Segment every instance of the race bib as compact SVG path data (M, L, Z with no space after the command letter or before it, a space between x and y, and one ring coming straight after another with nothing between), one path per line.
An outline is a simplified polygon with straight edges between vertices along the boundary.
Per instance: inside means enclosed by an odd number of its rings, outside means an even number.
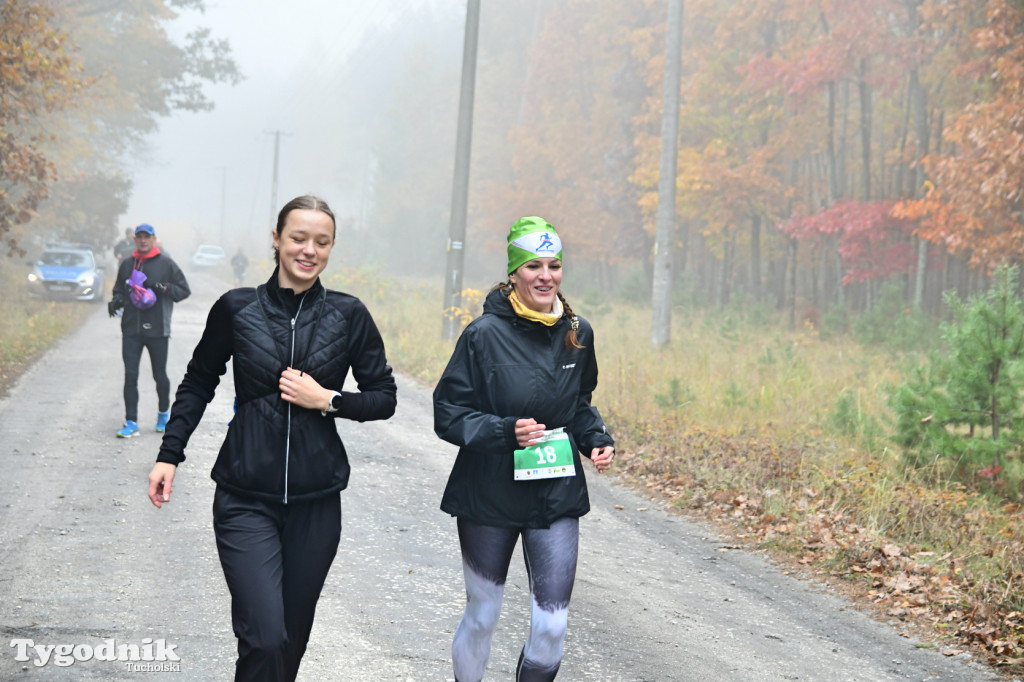
M538 442L526 448L514 451L514 480L532 480L576 476L572 450L568 435L564 432L564 428L545 431Z

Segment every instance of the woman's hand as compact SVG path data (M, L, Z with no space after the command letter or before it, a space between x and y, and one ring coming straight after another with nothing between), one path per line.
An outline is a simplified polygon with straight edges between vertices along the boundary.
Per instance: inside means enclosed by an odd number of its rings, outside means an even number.
M611 466L612 460L614 456L614 446L606 446L601 448L593 448L590 455L591 459L600 474Z
M279 384L282 399L287 402L292 403L304 408L322 410L329 408L332 392L324 388L314 379L309 375L289 367L282 372Z
M172 482L176 473L176 465L165 462L157 462L149 475L149 484L148 497L154 506L161 509L162 503L169 502L172 488Z
M516 420L515 431L516 439L521 448L534 444L538 441L546 427L542 424L538 424L535 419L529 418Z

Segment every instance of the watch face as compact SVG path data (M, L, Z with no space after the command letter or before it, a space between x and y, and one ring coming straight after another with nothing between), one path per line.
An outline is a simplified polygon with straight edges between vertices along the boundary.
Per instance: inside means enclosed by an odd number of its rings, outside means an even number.
M342 400L342 396L340 394L336 394L332 396L331 403L331 408L336 411L336 410L340 409L341 404Z

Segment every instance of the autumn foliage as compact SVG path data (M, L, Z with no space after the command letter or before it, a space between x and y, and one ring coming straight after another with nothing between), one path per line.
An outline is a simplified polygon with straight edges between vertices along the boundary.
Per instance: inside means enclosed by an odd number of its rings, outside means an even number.
M921 235L978 266L990 269L1003 262L1020 260L1024 255L1024 118L1024 37L1020 4L1003 0L991 0L985 4L985 23L970 32L966 47L974 57L955 67L954 74L975 86L971 96L942 134L950 152L932 154L924 160L932 178L925 197L917 201L907 201L900 209L900 215L921 220Z
M676 278L694 282L700 301L724 306L732 295L768 301L783 309L843 307L854 314L868 310L886 282L901 283L908 299L938 315L944 290L977 291L998 261L1024 256L1021 193L1024 182L1024 32L1019 1L999 0L757 0L742 3L696 0L685 3L676 193ZM666 4L652 0L530 2L532 26L522 70L507 68L524 41L483 45L480 78L504 115L497 126L493 106L481 101L488 125L475 140L480 149L470 206L471 243L500 230L525 207L550 217L563 232L577 264L613 288L629 268L650 268L657 200L665 36ZM513 10L501 8L500 21L514 21Z
M195 29L179 46L164 28L183 9L203 10L202 0L138 2L131 0L81 0L70 4L35 0L0 0L0 241L11 252L22 252L22 247L53 239L88 241L103 248L117 235L116 222L126 207L132 184L125 167L130 154L156 126L156 119L177 110L198 111L213 107L204 93L204 84L219 81L237 82L239 76L226 41L214 38L208 29Z
M892 217L892 202L880 201L865 203L852 200L844 200L813 216L792 215L780 228L789 236L816 247L822 245L822 237L833 236L838 238L838 252L845 268L843 283L862 282L866 280L881 280L910 272L914 264L914 255L910 239L915 227L914 221Z
M5 0L0 7L0 244L5 243L12 252L20 249L10 233L12 226L29 222L35 209L47 195L48 184L54 177L54 166L43 153L42 147L49 134L38 126L38 118L45 114L75 105L80 92L89 83L81 74L79 63L73 58L67 34L52 25L53 11L44 3Z

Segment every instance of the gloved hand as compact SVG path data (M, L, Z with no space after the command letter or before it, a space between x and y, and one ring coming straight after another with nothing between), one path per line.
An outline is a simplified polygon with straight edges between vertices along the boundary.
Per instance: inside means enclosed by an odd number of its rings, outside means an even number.
M108 304L107 309L108 307L108 313L110 317L117 317L117 312L120 308L117 306L116 302L112 300Z
M161 294L165 294L168 288L166 284L159 282L149 284L149 287L156 293Z

